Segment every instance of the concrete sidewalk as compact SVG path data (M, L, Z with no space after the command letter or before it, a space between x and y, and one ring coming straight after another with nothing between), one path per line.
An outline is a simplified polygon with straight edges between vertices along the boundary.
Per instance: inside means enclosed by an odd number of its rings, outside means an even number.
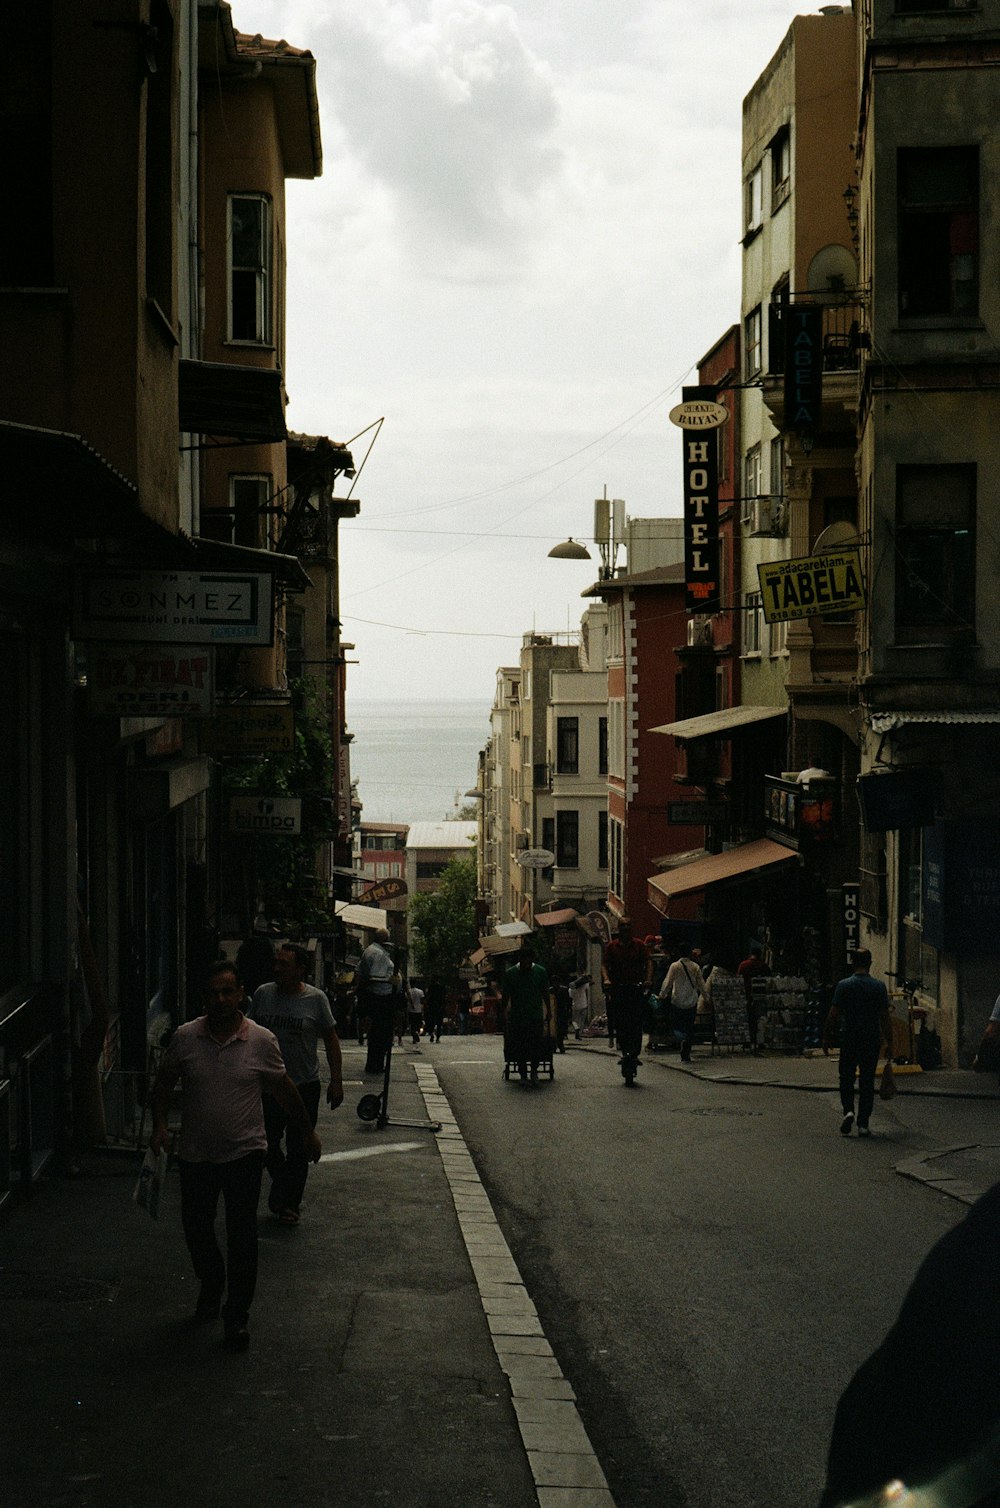
M0 1288L4 1317L4 1503L52 1508L274 1508L303 1504L348 1508L530 1508L614 1508L576 1415L571 1392L545 1340L431 1068L397 1054L389 1115L426 1124L428 1107L446 1121L440 1135L406 1126L367 1127L354 1114L361 1093L360 1056L349 1044L345 1052L346 1101L338 1112L320 1111L325 1160L311 1171L301 1224L288 1230L262 1217L260 1274L247 1355L221 1349L221 1325L192 1324L196 1291L179 1225L178 1190L168 1182L164 1217L155 1224L131 1202L138 1156L90 1153L75 1180L45 1181L0 1225Z

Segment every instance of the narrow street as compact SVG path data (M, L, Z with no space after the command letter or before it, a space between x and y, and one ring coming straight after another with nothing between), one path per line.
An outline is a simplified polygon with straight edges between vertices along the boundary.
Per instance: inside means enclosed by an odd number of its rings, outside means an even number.
M655 1060L642 1068L637 1092L623 1089L614 1055L601 1046L570 1047L556 1062L556 1080L533 1091L501 1081L497 1039L468 1036L429 1050L550 1340L578 1396L580 1412L619 1507L768 1504L770 1508L801 1508L818 1497L835 1401L853 1369L882 1337L920 1260L936 1239L962 1216L962 1206L893 1172L895 1164L919 1151L992 1136L993 1104L898 1098L890 1108L878 1106L870 1142L841 1138L832 1062L829 1095L702 1083Z

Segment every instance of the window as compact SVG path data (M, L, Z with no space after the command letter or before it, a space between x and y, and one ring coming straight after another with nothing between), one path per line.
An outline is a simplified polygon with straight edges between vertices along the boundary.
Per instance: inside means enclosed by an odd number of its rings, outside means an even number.
M621 823L616 819L609 817L609 892L619 897L623 896L623 828Z
M741 516L744 521L748 521L753 513L752 502L761 495L761 444L756 444L747 451L744 460L744 480Z
M896 532L896 633L899 643L937 643L943 634L950 640L974 637L975 597L975 536L976 470L974 465L897 467Z
M977 8L981 0L896 0L895 10L896 14L912 14L950 10L969 10Z
M978 313L979 160L977 146L899 150L897 189L898 223L898 284L899 312L903 318L941 315L973 316Z
M770 657L777 657L787 653L787 633L788 625L786 621L768 624L769 648Z
M608 864L608 813L606 809L598 811L598 868L607 870Z
M760 373L762 360L762 319L761 308L759 305L746 315L744 322L745 377L750 378Z
M5 233L0 239L0 283L6 286L51 286L53 279L52 68L52 0L33 0L33 4L4 10L4 44L0 58L0 138L3 142Z
M556 765L557 773L566 774L579 774L579 720L575 717L559 717L557 721L557 744Z
M745 183L745 199L744 228L747 238L761 228L763 217L763 166L759 163L748 176Z
M229 197L228 251L229 255L229 305L228 340L267 345L271 340L271 204L267 197L257 194L234 194Z
M624 702L620 699L611 699L608 705L609 727L608 772L613 777L624 778Z
M784 495L784 439L780 436L771 440L770 445L770 462L769 491L772 498L782 499Z
M761 652L763 617L761 592L745 592L743 600L743 638L742 653L744 657L759 656Z
M608 774L608 716L600 716L598 722L598 774Z
M770 144L771 174L772 212L787 198L790 187L791 159L790 128L785 126L775 136Z
M579 813L575 811L561 811L556 814L556 862L559 867L574 868L579 867Z

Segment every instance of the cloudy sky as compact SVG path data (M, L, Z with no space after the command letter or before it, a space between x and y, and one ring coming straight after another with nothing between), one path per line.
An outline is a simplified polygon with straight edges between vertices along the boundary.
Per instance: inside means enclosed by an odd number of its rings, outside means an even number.
M346 632L359 651L349 695L368 698L492 698L496 666L515 661L522 632L576 629L593 567L546 558L559 538L592 534L594 497L623 497L631 517L680 514L680 434L666 418L698 360L739 316L740 102L778 46L793 16L819 7L780 0L364 0L232 0L236 28L308 47L317 58L325 166L319 181L289 183L288 390L290 427L352 443L357 463L384 418L355 492L362 514L342 528L342 605Z

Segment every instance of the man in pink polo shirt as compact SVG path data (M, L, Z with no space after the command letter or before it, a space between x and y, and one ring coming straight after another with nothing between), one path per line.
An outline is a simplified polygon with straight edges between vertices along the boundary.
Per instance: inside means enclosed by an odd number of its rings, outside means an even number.
M237 1351L249 1348L248 1316L256 1282L258 1252L257 1211L267 1142L261 1097L265 1087L300 1131L310 1161L319 1161L321 1146L300 1097L286 1070L275 1035L243 1015L244 991L232 964L219 962L209 970L205 1015L179 1027L170 1041L152 1095L153 1132L150 1144L155 1153L168 1148L167 1114L173 1085L181 1079L182 1095L179 1163L183 1229L195 1272L201 1284L195 1318L207 1321L218 1317L225 1289L224 1344ZM227 1255L224 1261L214 1230L220 1192L226 1205Z

